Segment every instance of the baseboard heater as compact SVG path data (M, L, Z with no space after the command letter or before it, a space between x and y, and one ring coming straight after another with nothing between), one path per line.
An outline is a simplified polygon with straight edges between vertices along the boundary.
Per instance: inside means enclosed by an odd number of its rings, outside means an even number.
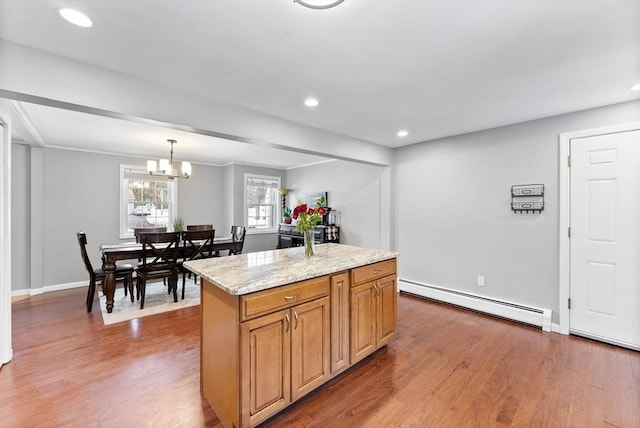
M552 311L548 309L537 308L463 292L403 279L398 279L398 290L404 292L443 302L500 317L540 327L545 331L551 332L551 315Z

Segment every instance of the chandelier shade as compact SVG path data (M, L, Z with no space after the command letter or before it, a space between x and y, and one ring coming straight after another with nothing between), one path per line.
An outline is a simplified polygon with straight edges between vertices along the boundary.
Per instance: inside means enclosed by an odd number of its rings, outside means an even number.
M159 161L153 160L147 160L147 170L151 175L162 176L172 180L173 179L178 178L189 179L192 173L191 163L183 161L181 167L181 174L174 174L173 159L173 147L178 141L169 138L167 141L171 144L170 159L160 159Z

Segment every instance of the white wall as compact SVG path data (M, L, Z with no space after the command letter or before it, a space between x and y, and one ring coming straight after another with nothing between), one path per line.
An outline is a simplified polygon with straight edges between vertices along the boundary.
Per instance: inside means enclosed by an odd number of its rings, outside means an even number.
M399 258L399 274L400 278L535 306L552 309L554 323L558 320L559 295L558 276L559 267L558 240L559 215L558 211L559 133L640 120L640 102L636 101L447 138L397 149L395 155L395 229L396 249L402 254ZM510 187L514 184L544 183L545 187L545 210L540 214L514 214L510 208ZM477 275L485 275L485 287L476 286Z
M75 232L83 230L87 233L89 254L94 265L99 265L100 258L98 248L99 243L119 242L119 182L120 164L145 166L144 159L47 148L37 150L43 154L37 157L15 144L18 149L12 167L14 174L12 205L15 217L19 218L12 228L21 237L36 243L30 247L31 253L17 247L11 266L17 270L11 290L21 290L68 284L87 280L88 276L81 261ZM193 165L194 173L191 179L178 181L178 214L189 223L211 223L221 231L228 232L224 214L224 184L222 167ZM42 183L33 183L34 174L28 175L32 165L42 165ZM41 198L27 203L29 193L41 194ZM27 275L30 268L33 273L41 270L41 275L31 275L31 284ZM42 209L34 210L33 205L40 205ZM42 258L40 263L37 259L39 253Z
M286 179L286 187L292 190L288 196L288 206L292 207L296 206L296 195L314 192L328 191L328 204L331 208L341 212L341 224L340 235L341 243L372 248L390 249L389 230L390 226L389 215L390 208L387 203L383 204L389 200L390 180L389 167L383 167L367 165L344 161L335 161L306 167L287 170Z
M227 236L230 228L225 215L224 190L225 183L224 168L194 164L192 164L192 177L188 180L178 180L178 216L183 219L185 225L194 224L214 224L216 231L216 236Z
M19 239L14 240L12 265L13 273L12 290L24 290L71 284L86 281L87 277L80 257L75 233L83 229L87 234L89 255L95 267L101 259L97 246L101 243L119 242L119 182L120 164L145 166L145 159L48 148L36 149L14 143L16 154L13 160L12 209L15 220L12 230ZM228 236L232 224L244 224L244 173L279 176L284 184L285 170L242 165L232 165L221 167L193 164L193 176L188 180L178 180L178 215L188 224L214 224L217 236ZM277 245L277 233L263 234L247 234L243 252L275 249Z
M12 185L12 164L11 121L6 112L0 109L0 366L10 361L13 356L11 330L12 332L11 301L12 257L12 216L11 201Z
M27 288L31 282L30 269L30 206L30 147L26 145L13 143L12 148L12 187L11 208L12 216L11 233L12 237L11 250L12 257L11 286L12 290Z

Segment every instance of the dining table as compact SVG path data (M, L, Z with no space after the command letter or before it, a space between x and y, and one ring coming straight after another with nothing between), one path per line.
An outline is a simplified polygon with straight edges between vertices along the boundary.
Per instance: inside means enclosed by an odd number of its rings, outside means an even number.
M102 244L98 247L102 254L103 266L105 277L103 287L103 291L106 298L106 308L108 313L112 312L114 304L114 297L116 285L115 277L116 263L119 260L124 260L141 259L150 253L148 249L145 254L142 243L130 242L123 243L107 244ZM241 248L242 241L235 240L231 237L215 237L212 247L212 253L218 255L223 251L229 250L230 251ZM181 255L188 257L189 253ZM183 245L181 241L180 245Z

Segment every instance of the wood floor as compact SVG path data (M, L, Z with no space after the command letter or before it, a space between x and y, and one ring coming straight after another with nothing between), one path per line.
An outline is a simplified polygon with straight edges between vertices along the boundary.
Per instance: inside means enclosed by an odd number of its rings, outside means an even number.
M640 427L640 353L569 336L550 333L402 294L398 300L399 335L392 343L268 421L263 427L490 427L503 426L566 427ZM13 336L14 360L0 369L0 427L216 427L220 425L216 415L199 394L199 306L104 327L97 303L92 314L85 313L83 288L37 295L13 304Z

